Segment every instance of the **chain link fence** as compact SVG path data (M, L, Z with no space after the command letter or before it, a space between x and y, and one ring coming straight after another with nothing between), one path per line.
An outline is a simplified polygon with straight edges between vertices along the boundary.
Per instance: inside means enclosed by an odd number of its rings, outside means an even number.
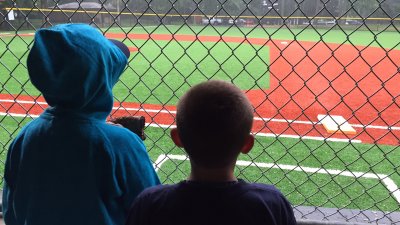
M128 115L142 115L146 117L147 149L163 183L176 183L188 176L189 166L187 158L182 150L174 147L169 138L169 129L174 126L175 106L180 97L190 86L209 79L223 79L233 83L245 91L255 108L254 133L257 142L249 155L241 156L237 164L236 175L248 181L275 184L294 205L295 213L301 224L338 224L345 223L400 224L400 76L399 72L400 58L400 5L397 0L146 0L42 0L20 1L0 0L0 138L1 156L0 170L3 171L8 146L21 127L39 115L48 105L29 81L26 69L26 58L32 43L35 30L61 23L88 23L97 28L107 36L124 41L132 51L128 66L114 90L116 102L111 116Z

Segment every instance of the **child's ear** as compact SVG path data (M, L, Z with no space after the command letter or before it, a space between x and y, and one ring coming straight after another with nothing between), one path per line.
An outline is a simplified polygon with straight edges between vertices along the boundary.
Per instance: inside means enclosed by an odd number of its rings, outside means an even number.
M177 128L172 128L170 132L171 138L175 144L177 146L183 148L183 146L180 138L179 135Z
M254 144L254 136L250 134L249 134L246 139L244 144L241 150L242 155L243 154L247 154L252 148Z

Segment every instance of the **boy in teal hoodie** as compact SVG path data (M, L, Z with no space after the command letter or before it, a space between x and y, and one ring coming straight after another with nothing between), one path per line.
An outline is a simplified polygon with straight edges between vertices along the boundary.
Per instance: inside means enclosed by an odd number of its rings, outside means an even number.
M126 46L120 42L116 44L106 38L96 29L84 24L66 24L36 31L34 43L27 59L27 64L30 80L45 98L49 106L39 117L24 127L9 147L5 168L3 195L3 208L4 218L7 225L85 225L93 224L100 225L116 225L123 224L132 201L144 188L159 184L159 180L153 168L143 143L138 136L124 128L107 124L106 119L112 109L113 103L112 89L126 66L129 53Z

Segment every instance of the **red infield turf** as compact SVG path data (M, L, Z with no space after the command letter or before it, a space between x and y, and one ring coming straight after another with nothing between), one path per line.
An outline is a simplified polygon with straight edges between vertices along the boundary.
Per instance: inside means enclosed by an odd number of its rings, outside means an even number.
M336 138L342 141L349 139L366 143L374 143L394 145L400 145L400 75L398 69L400 65L400 51L371 47L364 47L322 43L272 40L257 38L198 36L197 40L204 42L215 42L220 41L242 43L257 45L267 45L270 49L270 88L266 90L247 90L248 97L256 108L256 116L253 131L269 136L278 135L291 137L300 136L313 139L330 138ZM128 110L132 114L145 115L147 122L170 125L174 122L175 106L141 105L145 110L139 110L139 103L123 103L114 107L115 115L124 115ZM24 114L28 111L32 115L40 114L46 106L44 102L32 106L34 98L27 96L18 96L19 104L14 103L12 95L0 95L2 106L1 111L11 113ZM357 131L357 135L328 134L317 119L317 114L329 114L334 115L340 115L349 121ZM150 39L157 40L196 41L196 36L190 35L130 34L126 35L121 33L107 33L107 37L111 38Z

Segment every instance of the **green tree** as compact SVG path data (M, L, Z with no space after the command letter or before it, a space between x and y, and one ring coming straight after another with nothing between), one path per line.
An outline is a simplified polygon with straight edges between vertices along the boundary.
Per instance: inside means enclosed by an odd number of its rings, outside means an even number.
M243 2L244 1L238 0L228 0L223 3L223 8L226 13L224 14L227 14L233 17L235 17L238 15L244 10L245 6Z
M132 12L139 13L144 13L149 7L149 3L147 1L141 0L130 0L128 3L128 7Z
M200 10L207 15L213 15L217 14L217 13L222 6L221 5L218 1L212 0L204 0L200 2L199 5Z
M379 7L379 2L378 4L377 0L365 0L359 1L355 0L351 0L353 3L354 10L360 15L364 18L369 16L369 15L373 14L375 10Z
M398 17L400 14L400 5L398 1L399 0L385 0L387 1L383 2L381 6L383 11L382 14L384 14L384 17L388 17L393 18Z
M196 10L196 3L191 0L177 0L172 3L173 5L174 10L179 14L183 15L184 14L189 14Z

